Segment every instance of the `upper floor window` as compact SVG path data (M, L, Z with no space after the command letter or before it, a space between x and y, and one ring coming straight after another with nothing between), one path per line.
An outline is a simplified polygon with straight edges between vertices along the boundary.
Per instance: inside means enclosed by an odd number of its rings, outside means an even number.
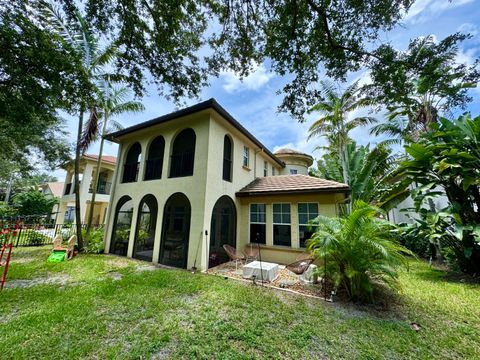
M122 181L124 183L133 182L137 181L138 174L140 162L141 152L141 145L137 142L132 145L127 154L124 166Z
M273 204L273 245L291 246L291 215L290 204L286 203L280 204Z
M170 162L170 178L188 176L193 176L195 151L196 136L193 129L185 129L178 134L174 140Z
M232 179L232 152L233 148L232 146L232 142L229 136L225 135L224 139L223 160L223 180L230 181L231 183Z
M276 175L276 171L275 167L272 166L272 176L275 176Z
M146 163L145 177L144 178L145 180L160 179L162 175L162 171L164 154L165 142L163 136L158 136L151 142L148 153L148 157Z
M298 172L298 170L296 169L290 169L290 174L293 175L297 174Z
M265 178L268 174L268 165L267 161L264 161L264 176Z
M250 147L244 146L243 153L243 166L245 167L249 167L249 148Z
M318 205L317 203L298 203L299 242L300 247L306 247L305 242L310 239L313 234L317 229L317 227L310 224L310 221L318 217L319 214Z

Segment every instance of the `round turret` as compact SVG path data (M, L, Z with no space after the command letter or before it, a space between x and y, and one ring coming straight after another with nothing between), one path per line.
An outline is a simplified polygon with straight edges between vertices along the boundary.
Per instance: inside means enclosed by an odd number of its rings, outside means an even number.
M313 157L307 154L294 150L286 148L283 148L276 151L274 155L285 163L285 168L281 170L281 175L293 175L297 174L308 175L308 169L313 163Z

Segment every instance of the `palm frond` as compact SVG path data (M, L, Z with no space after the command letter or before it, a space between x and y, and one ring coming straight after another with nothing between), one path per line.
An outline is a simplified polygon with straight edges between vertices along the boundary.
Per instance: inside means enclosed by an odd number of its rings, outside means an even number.
M84 128L80 141L80 148L82 152L85 152L98 135L99 129L99 121L98 110L96 106L92 106L90 110L90 115L88 120Z

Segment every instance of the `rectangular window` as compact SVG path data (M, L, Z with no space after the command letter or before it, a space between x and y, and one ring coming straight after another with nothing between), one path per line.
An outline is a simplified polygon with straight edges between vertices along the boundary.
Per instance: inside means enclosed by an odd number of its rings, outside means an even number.
M276 171L275 167L272 166L272 176L275 176L276 175Z
M265 178L268 174L268 165L267 161L264 161L264 176Z
M319 216L318 203L298 203L298 213L299 233L299 237L300 247L304 248L306 241L310 239L313 233L316 231L317 227L309 225L309 222Z
M249 148L246 146L244 146L243 157L243 166L245 167L249 167Z
M291 217L290 204L273 204L273 244L276 245L287 246L291 246Z
M266 244L266 204L250 204L250 242L255 243Z
M297 174L298 173L297 169L290 169L290 174L293 175Z

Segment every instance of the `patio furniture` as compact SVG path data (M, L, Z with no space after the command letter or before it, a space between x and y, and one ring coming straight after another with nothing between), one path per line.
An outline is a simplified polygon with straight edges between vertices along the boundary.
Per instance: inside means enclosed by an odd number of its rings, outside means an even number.
M53 244L53 250L59 249L63 249L62 247L62 243L63 239L62 235L56 235L52 242Z
M74 252L74 247L77 240L77 236L76 235L72 235L69 239L67 245L66 260L73 258Z
M233 247L227 244L224 244L223 247L225 251L229 257L231 261L235 262L236 268L237 271L238 267L238 262L240 262L240 263L245 260L245 256L244 254L239 252Z
M297 275L302 275L309 267L314 261L315 259L311 257L308 257L310 258L301 259L286 265L286 268L291 271Z
M243 278L250 278L255 277L255 279L270 282L276 279L278 275L279 265L275 263L272 263L260 261L254 261L245 265L243 268Z
M259 250L258 245L255 247L252 245L254 244L250 244L245 246L244 253L246 258L245 260L247 264L250 261L248 260L254 261L258 259L259 254Z

